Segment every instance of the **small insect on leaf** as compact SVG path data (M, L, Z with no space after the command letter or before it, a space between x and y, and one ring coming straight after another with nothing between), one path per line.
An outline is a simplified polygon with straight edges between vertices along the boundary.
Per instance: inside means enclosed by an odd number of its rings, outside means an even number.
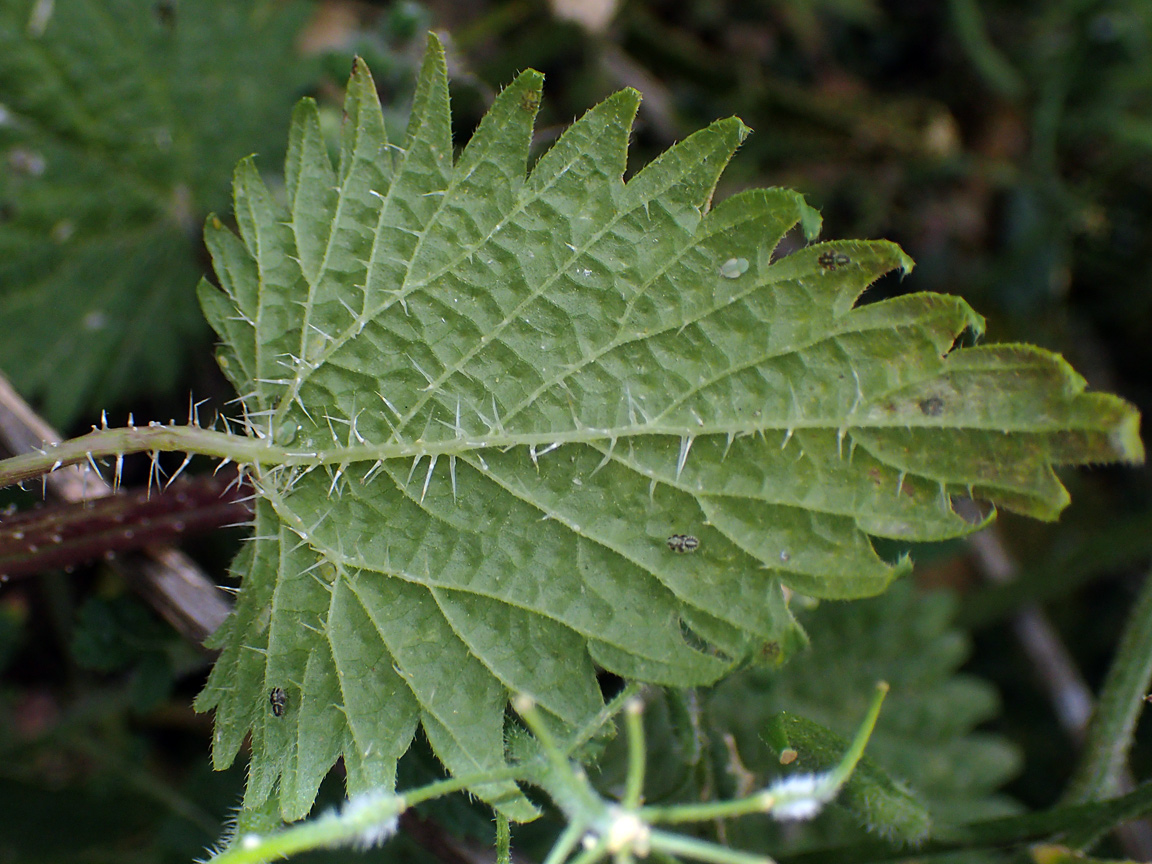
M534 115L539 107L541 96L539 90L528 90L520 97L520 107L526 112Z
M285 712L288 700L286 692L281 687L276 687L271 690L269 697L272 713L277 717L282 717Z
M819 265L824 269L830 271L834 271L843 268L851 263L850 257L844 253L828 251L821 254L817 260Z
M667 543L669 549L674 552L680 554L696 552L700 544L699 541L695 536L682 534L674 534L668 538Z
M917 402L921 411L925 416L934 417L940 416L943 412L945 405L944 401L938 396L932 396Z

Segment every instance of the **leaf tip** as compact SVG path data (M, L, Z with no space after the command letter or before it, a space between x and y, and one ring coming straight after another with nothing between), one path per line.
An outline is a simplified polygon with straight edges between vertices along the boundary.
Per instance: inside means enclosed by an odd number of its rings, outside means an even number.
M238 161L233 173L233 182L234 190L237 192L254 182L260 182L259 174L256 164L256 158L257 154L253 153L246 156Z
M425 66L431 63L437 63L442 66L445 65L445 56L446 54L444 44L436 32L429 30L427 36L426 41L425 52L423 60Z
M803 197L798 195L798 200L800 220L800 225L806 241L811 242L818 238L822 229L822 217L820 211L809 204Z
M359 94L361 99L367 94L376 94L376 86L367 62L357 54L353 59L345 94Z
M738 140L741 144L752 134L754 130L748 126L738 117L733 117L736 123Z
M1132 464L1143 464L1145 460L1145 450L1140 434L1140 414L1133 406L1126 406L1128 410L1123 411L1119 421L1113 428L1109 435L1109 443L1118 456L1118 460Z
M319 111L315 99L309 96L305 96L298 100L293 109L290 123L293 128L297 127L314 118L317 125L319 121Z
M898 257L897 261L901 274L901 279L909 275L913 270L915 266L915 261L897 246Z

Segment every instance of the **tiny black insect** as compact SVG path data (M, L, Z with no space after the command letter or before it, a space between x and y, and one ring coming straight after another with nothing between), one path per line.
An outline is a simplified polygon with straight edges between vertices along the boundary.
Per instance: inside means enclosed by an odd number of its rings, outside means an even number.
M699 546L699 541L695 536L682 534L674 534L668 538L667 543L669 549L674 552L682 554L694 552Z
M269 697L272 713L277 717L282 717L285 712L288 700L287 694L281 687L276 687L271 690Z
M918 405L921 411L925 416L936 417L942 415L945 405L943 399L938 396L933 396L919 401Z
M840 252L827 251L820 255L818 259L818 264L823 268L830 271L834 271L850 264L851 260L848 255Z

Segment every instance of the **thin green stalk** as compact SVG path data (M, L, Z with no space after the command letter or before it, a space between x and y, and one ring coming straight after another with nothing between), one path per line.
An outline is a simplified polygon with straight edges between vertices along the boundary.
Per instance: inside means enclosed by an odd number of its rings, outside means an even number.
M543 864L562 864L580 841L584 833L584 827L576 823L570 823L562 833L550 851Z
M519 446L541 446L598 441L606 436L605 430L588 429L532 434L493 433L477 438L450 438L439 440L391 440L381 443L333 444L327 447L277 446L266 436L228 433L187 425L156 424L142 427L104 428L58 444L48 444L42 450L0 460L0 488L40 477L62 466L87 462L95 466L97 461L136 453L179 452L253 465L313 467L456 454L490 448L496 449ZM622 439L634 435L682 435L683 427L674 425L660 426L648 424L615 429L615 438ZM747 434L762 430L758 421L716 424L700 427L698 434ZM819 423L790 422L790 428L799 429Z
M608 849L607 841L604 837L600 837L596 842L586 846L576 857L572 859L571 864L590 864L606 856Z
M522 718L541 746L553 769L560 773L564 773L570 770L565 754L555 740L534 701L531 697L519 696L513 700L513 707Z
M646 751L643 721L643 704L639 698L634 698L625 705L625 718L627 734L628 760L625 791L620 803L625 809L632 810L640 805L642 796L645 772Z
M542 782L549 794L573 822L598 816L603 810L603 804L591 789L586 779L577 775L568 760L566 753L556 742L534 700L522 695L513 699L513 705L537 740L549 763L547 778L537 778L537 782Z
M670 824L710 821L718 819L729 819L751 814L769 812L776 798L769 793L761 791L751 796L735 800L706 802L706 803L641 808L639 812L642 819L653 823Z
M689 858L709 864L775 864L774 860L767 856L738 851L693 837L653 830L650 837L650 848L654 851L663 852L670 855Z
M1144 697L1152 683L1152 572L1145 579L1140 593L1128 618L1114 658L1102 688L1096 710L1089 725L1081 758L1063 798L1064 803L1081 803L1111 797L1119 793L1119 779L1124 769L1138 719L1145 702Z
M890 688L887 682L882 681L877 683L869 709L855 736L851 745L839 763L831 772L830 778L835 784L838 789L849 777L862 756L876 724L884 699Z
M626 704L643 689L643 685L635 682L628 684L625 688L604 706L573 738L566 750L566 754L570 756L595 736L608 722L612 718L623 709Z
M453 777L427 785L416 790L404 793L405 806L412 806L436 798L475 786L509 780L519 781L528 779L530 772L526 767L519 765L508 765L503 768L490 770L457 777Z
M738 800L643 808L639 811L641 818L653 823L670 824L732 818L750 814L770 812L777 803L788 803L770 788ZM868 712L861 723L851 744L835 768L822 777L819 786L807 794L815 796L822 802L830 800L849 777L861 758L872 733L889 686L886 682L878 682Z

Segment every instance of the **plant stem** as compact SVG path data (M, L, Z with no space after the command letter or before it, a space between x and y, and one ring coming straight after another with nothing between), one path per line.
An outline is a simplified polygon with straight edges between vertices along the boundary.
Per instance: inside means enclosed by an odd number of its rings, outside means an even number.
M659 807L645 807L640 810L641 817L653 823L672 824L734 818L755 813L767 813L775 800L774 796L761 792L737 800L708 802L699 804L676 805Z
M883 701L890 688L887 682L882 681L877 683L870 706L865 718L858 729L851 745L838 765L832 770L830 778L838 789L847 780L862 756L868 741L874 729Z
M503 768L450 778L430 784L419 789L404 793L403 799L407 808L423 802L475 786L507 780L524 780L530 772L522 765L508 765Z
M566 755L571 756L581 747L594 737L625 705L643 689L643 685L633 682L627 685L611 700L576 734L566 749Z
M625 705L625 717L627 733L628 763L625 791L621 803L625 809L635 809L641 803L644 781L646 753L643 720L642 716L643 704L639 698L634 698Z
M511 841L510 826L508 817L497 811L496 818L496 864L511 864L511 856L510 851Z
M735 850L696 838L661 831L653 829L650 840L652 850L714 864L774 864L773 858Z
M561 864L575 848L580 841L584 831L584 827L576 823L570 823L553 846L543 864Z
M1064 803L1080 803L1108 798L1120 793L1119 779L1124 770L1138 719L1145 702L1144 697L1152 680L1152 572L1145 579L1142 589L1125 626L1117 651L1102 688L1095 711L1087 731L1086 742L1080 761L1064 796Z
M339 813L329 813L268 835L248 833L237 836L230 847L211 859L212 864L257 864L286 857L297 852L320 848L347 845L371 846L379 844L396 832L398 814L406 808L405 798L394 795L376 795L351 799Z
M288 454L281 448L270 447L258 438L236 435L190 426L154 426L95 430L89 434L60 443L46 445L41 451L26 453L0 461L0 487L22 482L48 474L61 466L88 462L95 467L95 460L141 452L176 451L205 455L240 463L281 463Z

